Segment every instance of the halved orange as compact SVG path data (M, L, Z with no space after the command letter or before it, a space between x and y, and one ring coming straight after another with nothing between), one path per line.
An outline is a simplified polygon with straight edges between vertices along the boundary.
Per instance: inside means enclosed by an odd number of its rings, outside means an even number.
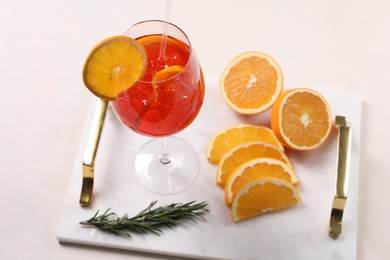
M275 134L283 145L294 150L310 150L319 147L327 138L331 130L332 123L331 112L328 104L324 97L318 92L314 90L306 88L298 88L289 90L283 93L274 104L271 116L271 126Z
M272 57L264 53L256 51L252 51L243 53L234 58L226 67L223 72L220 81L220 90L223 98L230 108L241 114L254 114L262 112L270 108L282 91L283 83L283 76L281 68Z
M279 142L277 138L271 129L267 127L248 124L240 124L225 128L218 132L212 139L209 144L207 157L210 163L218 163L227 151L238 145L254 141L260 141L269 143L274 145L283 151L283 145Z
M291 183L279 179L265 178L257 180L251 182L242 188L235 196L232 203L232 207L231 211L232 215L232 219L234 222L246 219L254 216L263 214L268 212L281 210L295 205L301 201L301 198L298 191Z
M86 87L95 95L105 100L114 101L119 93L132 87L137 80L142 77L145 72L147 65L147 57L144 48L135 40L126 36L113 36L102 41L95 46L89 54L85 62L83 69L83 80Z
M254 159L263 157L275 159L280 161L288 165L292 170L292 166L286 154L277 147L268 143L262 142L249 142L236 146L228 151L222 158L219 163L217 168L216 181L220 186L224 187L227 179L229 175L241 165L249 161ZM299 183L298 179L293 172L292 181L295 184Z
M255 180L266 178L271 178L280 179L292 183L293 176L295 175L290 167L285 163L279 160L264 157L251 160L241 165L232 172L227 178L224 191L225 191L225 204L230 205L236 193L242 189L246 185Z

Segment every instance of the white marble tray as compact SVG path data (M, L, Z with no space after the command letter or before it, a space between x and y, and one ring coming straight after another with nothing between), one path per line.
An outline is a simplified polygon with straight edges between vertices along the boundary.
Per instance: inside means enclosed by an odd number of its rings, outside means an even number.
M216 166L208 163L206 157L207 145L214 133L224 127L242 122L268 124L269 112L258 116L243 117L236 114L225 105L219 94L218 79L212 78L206 80L207 86L205 101L201 112L192 125L178 135L192 144L198 153L201 165L199 175L192 186L183 192L171 195L161 195L151 192L143 186L134 171L133 161L136 149L149 139L127 130L117 119L109 108L101 141L96 160L95 185L92 205L86 209L78 205L82 176L81 170L82 156L90 123L86 121L86 126L73 171L67 200L57 237L59 241L72 243L179 256L190 258L219 259L349 259L356 259L358 187L361 111L361 98L353 94L326 90L320 90L329 102L333 115L346 115L353 132L349 198L347 203L343 221L343 233L339 239L333 240L328 235L328 226L334 190L337 134L334 130L326 144L316 151L295 153L287 152L301 182L298 188L304 201L299 205L287 210L258 217L236 224L231 223L229 210L224 204L223 191L215 183ZM93 216L98 209L104 210L110 207L120 215L125 213L136 214L154 200L158 200L158 206L173 202L201 201L206 200L209 204L210 213L206 216L207 222L201 221L197 224L189 223L172 230L165 230L161 236L151 235L143 236L135 235L131 238L120 237L102 232L93 228L82 227L78 223ZM91 119L94 107L95 99L88 118Z

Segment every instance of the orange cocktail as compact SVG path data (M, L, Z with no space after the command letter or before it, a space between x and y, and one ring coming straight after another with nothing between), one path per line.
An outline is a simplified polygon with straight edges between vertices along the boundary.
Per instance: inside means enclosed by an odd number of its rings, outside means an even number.
M139 58L133 55L134 61L145 61L144 73L138 78L133 81L127 77L125 80L132 83L130 88L123 82L124 89L120 91L112 105L119 119L127 126L134 131L144 135L163 138L152 139L141 147L137 152L134 163L135 171L148 188L159 193L171 193L180 191L188 187L196 177L199 168L198 155L191 145L183 140L170 136L179 132L191 124L199 112L202 105L205 92L203 75L194 51L186 34L178 26L162 21L145 21L133 25L123 35L133 38L141 46ZM127 75L126 70L121 70L122 75ZM126 57L126 50L122 53Z
M143 77L134 85L129 89L119 94L118 98L113 104L116 113L123 123L133 130L144 135L155 136L166 136L174 134L180 131L189 125L195 118L199 111L203 101L204 93L204 82L200 67L188 44L176 38L170 36L166 38L166 42L165 51L162 58L160 50L164 36L160 35L147 35L135 39L145 48L147 59L147 68Z

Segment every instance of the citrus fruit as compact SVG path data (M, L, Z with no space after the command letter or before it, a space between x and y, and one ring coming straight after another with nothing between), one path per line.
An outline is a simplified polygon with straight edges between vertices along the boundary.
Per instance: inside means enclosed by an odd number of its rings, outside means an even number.
M182 68L184 67L177 65L173 65L175 66L170 66L164 69L159 71L153 75L152 80L153 83L157 83L161 81L167 80L175 76L184 69Z
M135 40L126 36L113 36L102 41L95 46L89 54L85 62L83 70L83 80L85 85L92 93L101 98L107 100L112 101L116 100L118 94L134 85L137 80L142 77L145 72L147 65L147 59L145 49Z
M257 180L251 182L242 188L234 197L231 210L232 215L232 219L234 222L246 219L254 216L263 214L272 211L276 211L293 206L300 202L301 200L298 190L290 183L279 179L265 178Z
M318 147L325 141L329 134L332 126L331 112L328 104L324 97L319 93L311 89L303 88L292 89L285 92L278 98L273 107L271 115L271 126L275 134L285 147L295 150L310 150Z
M143 45L144 46L150 45L157 44L161 46L162 38L163 36L160 34L151 34L153 35L149 35L143 36L137 39L137 42ZM177 44L177 39L171 38L173 37L168 36L165 40L167 41L167 45L171 44L169 43Z
M227 178L224 191L225 191L225 201L227 205L230 205L235 194L240 190L246 185L255 180L266 178L271 178L280 179L291 183L293 178L294 174L291 168L286 164L278 160L270 158L258 158L249 161L241 165L232 172Z
M253 141L259 141L266 142L272 144L276 146L282 150L284 149L282 145L277 138L271 129L267 127L247 124L240 124L225 128L220 131L214 136L210 142L207 155L209 162L214 163L218 163L225 153L235 146L245 143Z
M220 186L224 187L227 178L236 168L250 160L262 157L270 158L278 160L283 162L289 166L292 169L291 163L285 153L275 146L264 142L249 142L236 146L228 151L222 158L219 163L217 168L216 181ZM299 182L295 174L293 174L292 181L295 184Z
M229 107L241 114L254 114L262 112L270 108L282 91L283 83L283 75L281 69L275 60L265 53L254 51L253 51L240 54L228 63L222 74L220 81L220 89L222 97Z
M160 85L164 85L165 91L165 92L170 90L175 92L174 85L171 87L169 87L170 84L174 84L175 82L174 81L170 82L168 81L169 79L174 77L183 70L183 67L178 65L173 65L175 66L170 66L164 69L159 71L153 75L152 79L152 83L153 91L147 101L147 104L150 104L155 100L157 92L157 87Z

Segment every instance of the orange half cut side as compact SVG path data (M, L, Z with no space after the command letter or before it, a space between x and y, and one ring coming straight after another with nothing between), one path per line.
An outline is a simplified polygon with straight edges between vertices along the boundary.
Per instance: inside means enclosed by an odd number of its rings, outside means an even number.
M283 85L283 76L281 68L275 60L270 56L264 53L256 51L253 51L242 53L229 62L222 74L220 82L220 89L222 97L229 107L241 114L254 114L262 112L270 108L282 91Z
M283 145L294 150L310 150L318 147L325 142L330 133L332 125L332 121L330 108L325 98L318 92L314 90L305 88L300 88L296 89L292 89L285 92L276 101L271 114L271 126L275 134Z

